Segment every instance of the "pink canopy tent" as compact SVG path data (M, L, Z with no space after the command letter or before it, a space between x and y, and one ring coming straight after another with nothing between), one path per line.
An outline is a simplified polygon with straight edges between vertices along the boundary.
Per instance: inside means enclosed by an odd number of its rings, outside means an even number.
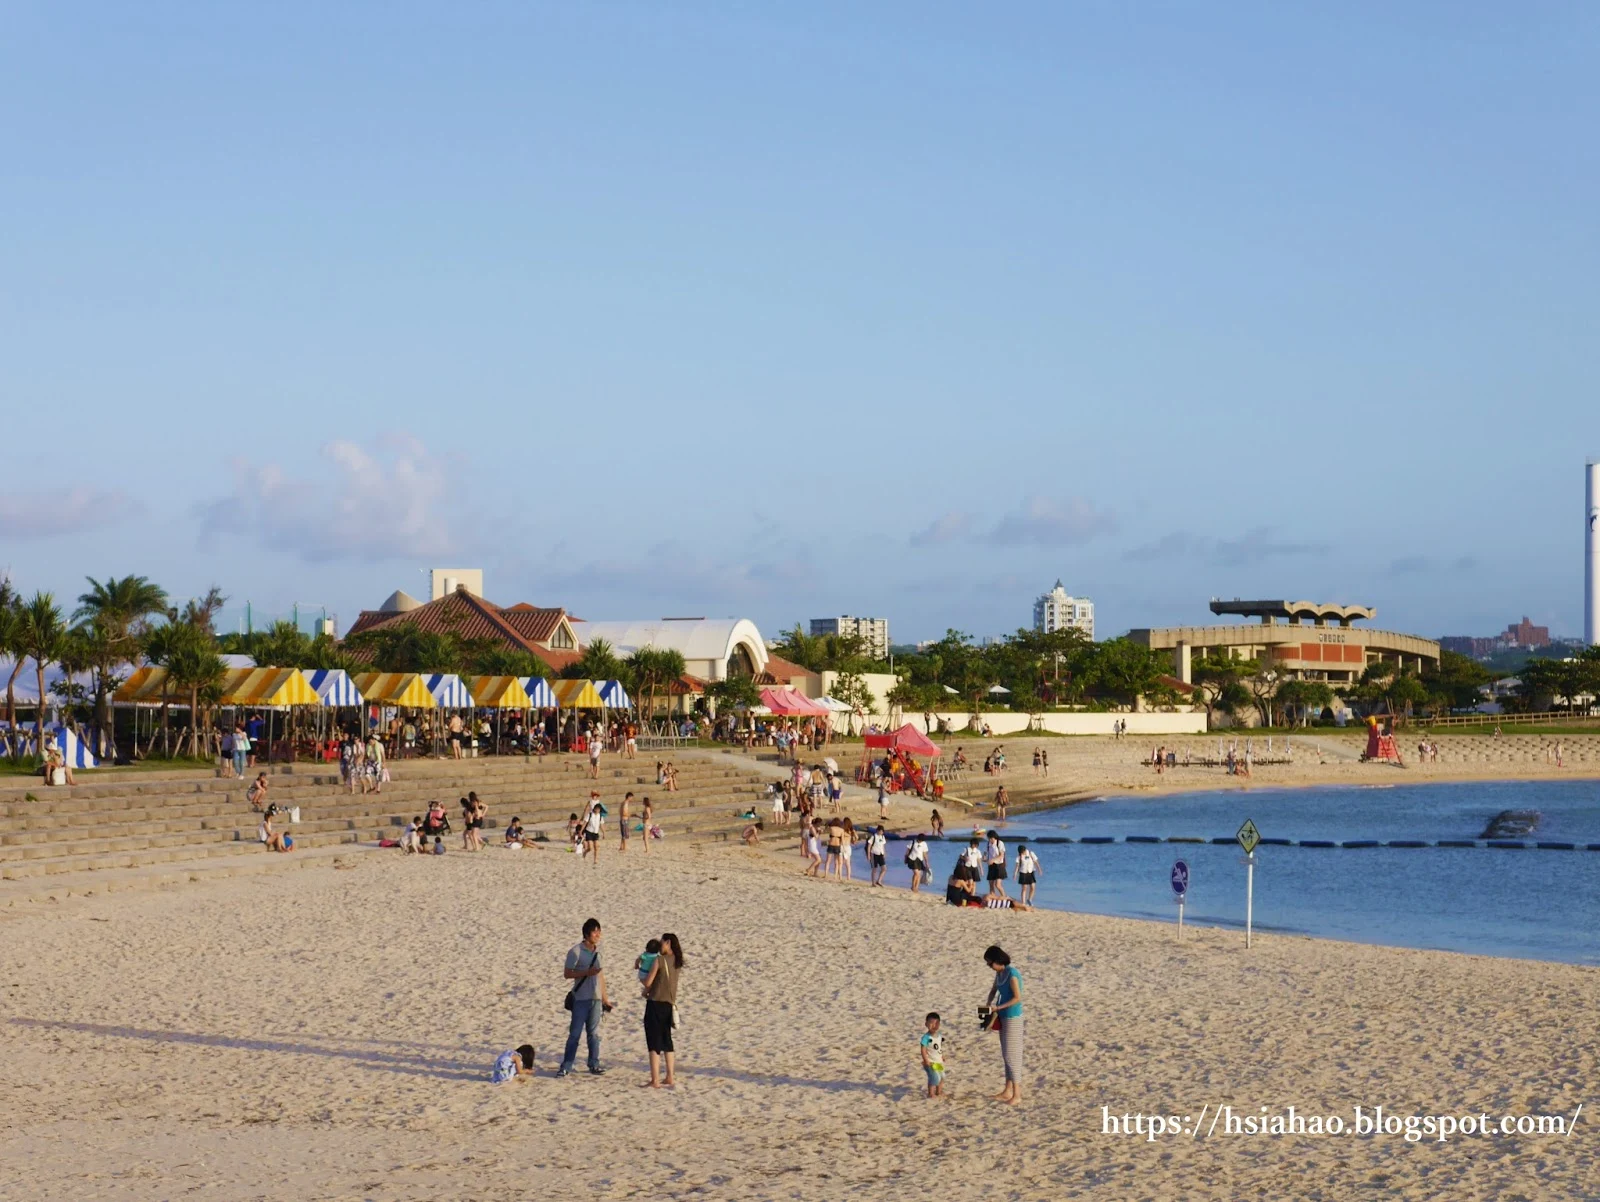
M891 733L868 734L863 737L867 748L881 749L893 749L904 755L924 757L937 757L940 753L940 749L912 725L909 722Z
M828 716L831 712L826 705L808 698L793 688L766 688L761 691L761 704L775 715L782 716L798 716L817 717Z

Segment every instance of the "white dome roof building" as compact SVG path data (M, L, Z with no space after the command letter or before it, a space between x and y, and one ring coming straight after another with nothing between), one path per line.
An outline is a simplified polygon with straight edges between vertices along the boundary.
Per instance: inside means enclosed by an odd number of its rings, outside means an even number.
M747 619L666 618L651 620L611 621L573 621L573 627L581 647L587 647L597 639L604 639L618 657L625 657L644 646L676 650L684 657L687 674L713 682L730 676L755 675L765 669L767 658L765 643L756 625Z

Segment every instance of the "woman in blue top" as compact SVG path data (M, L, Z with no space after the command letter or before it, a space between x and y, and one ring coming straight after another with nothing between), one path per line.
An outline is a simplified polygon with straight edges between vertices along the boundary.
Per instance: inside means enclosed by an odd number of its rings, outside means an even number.
M998 945L992 945L984 953L985 964L995 973L995 983L989 997L995 1011L992 1025L999 1033L1005 1076L1005 1087L994 1099L1011 1105L1021 1101L1020 1080L1023 1048L1022 981L1018 969L1012 968L1010 956Z

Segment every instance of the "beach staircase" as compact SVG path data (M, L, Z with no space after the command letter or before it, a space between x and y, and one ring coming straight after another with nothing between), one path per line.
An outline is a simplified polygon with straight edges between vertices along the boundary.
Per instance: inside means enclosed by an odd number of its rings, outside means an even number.
M677 761L679 790L669 793L655 785L654 760L606 757L597 782L589 778L585 756L553 755L542 759L507 756L457 761L426 759L391 762L391 780L379 794L350 794L331 765L299 764L251 769L268 771L270 801L279 807L278 829L293 836L297 853L279 857L256 842L260 817L245 800L249 780L226 779L205 770L118 769L79 773L79 785L50 788L35 778L0 786L0 884L240 857L286 861L302 850L377 843L380 838L398 838L405 823L435 800L442 801L456 829L451 847L459 846L459 798L475 790L490 809L485 841L496 842L513 814L531 831L544 827L561 839L569 813L582 810L591 787L599 791L614 821L624 791L652 797L656 820L670 838L725 839L742 829L748 809L760 811L767 778L733 756L682 757ZM287 820L290 808L299 808L299 823Z

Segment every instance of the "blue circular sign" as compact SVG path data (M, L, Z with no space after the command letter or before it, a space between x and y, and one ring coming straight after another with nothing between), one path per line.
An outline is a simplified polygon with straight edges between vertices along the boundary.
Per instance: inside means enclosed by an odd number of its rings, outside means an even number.
M1189 868L1186 862L1178 859L1173 866L1171 873L1171 886L1175 895L1180 898L1185 897L1189 883Z

